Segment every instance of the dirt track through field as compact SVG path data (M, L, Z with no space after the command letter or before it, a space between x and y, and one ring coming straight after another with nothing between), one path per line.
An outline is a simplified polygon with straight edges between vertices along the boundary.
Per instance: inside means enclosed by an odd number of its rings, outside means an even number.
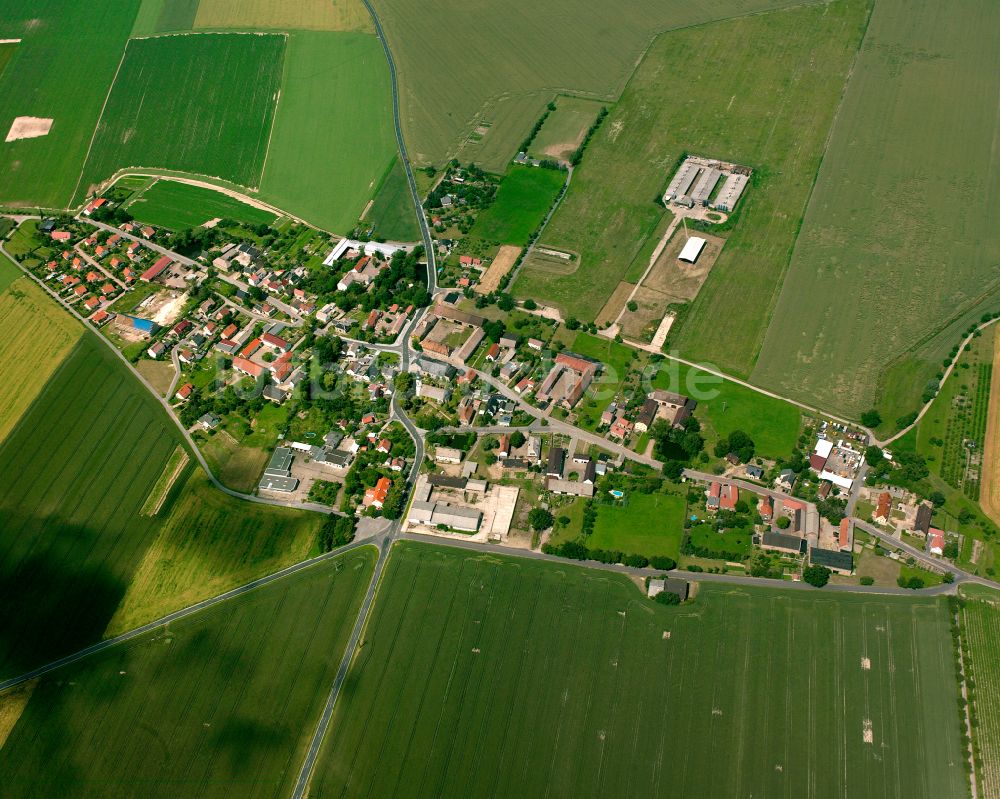
M981 476L981 485L980 500L983 510L995 523L1000 524L1000 367L1000 331L997 327L994 332L994 350L992 378L990 388L989 413L984 448L984 458Z

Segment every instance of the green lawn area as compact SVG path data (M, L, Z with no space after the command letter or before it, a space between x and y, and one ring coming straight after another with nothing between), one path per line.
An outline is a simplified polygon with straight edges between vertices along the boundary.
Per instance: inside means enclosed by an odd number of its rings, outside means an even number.
M566 173L562 171L525 166L512 166L500 184L493 204L479 214L470 233L471 237L494 243L525 246L548 212L566 179Z
M345 235L355 226L367 202L375 195L380 177L385 173L397 151L392 128L390 82L381 43L371 34L297 31L289 34L278 106L261 187L262 198L322 228Z
M920 407L920 396L963 329L1000 305L996 265L1000 260L1000 230L993 202L970 202L969 191L980 192L997 183L995 100L1000 92L1000 68L980 69L1000 51L997 6L989 0L972 0L953 8L931 0L878 0L836 120L781 293L752 377L756 382L813 404L857 415L875 405L889 422ZM942 264L947 264L948 281L940 282ZM934 213L928 214L928 196L934 196ZM884 297L873 286L891 287Z
M250 187L259 187L265 159L269 151L276 100L280 87L286 37L279 35L202 34L131 40L99 124L77 197L82 198L92 185L108 178L122 167L157 167L207 175Z
M213 797L289 795L348 639L377 557L374 547L365 547L264 587L47 675L37 684L0 757L0 779L5 797L76 796Z
M410 191L402 165L397 158L393 161L392 165L376 195L373 204L364 221L373 224L374 235L392 241L414 241L421 237L417 228L416 216Z
M735 430L743 430L755 441L757 454L767 458L788 457L796 445L801 424L801 412L797 407L784 401L775 399L733 382L724 380L706 372L674 361L664 361L652 381L653 387L673 391L696 399L698 403L695 415L710 426L718 438L727 436Z
M529 148L529 155L534 158L554 158L568 161L576 149L580 146L587 131L594 122L603 105L600 101L577 97L560 96L555 99L556 110L550 113Z
M617 550L627 554L666 555L677 560L680 554L680 547L684 534L683 522L686 505L684 494L664 493L644 494L637 492L630 492L627 497L627 505L599 505L594 531L587 539L587 548L596 549Z
M353 663L312 781L313 795L400 797L551 796L817 797L951 797L965 794L948 606L944 598L858 596L823 592L786 591L703 583L693 604L671 609L649 601L627 576L584 568L405 542L395 545L361 651ZM782 677L761 689L761 671ZM865 744L862 732L870 722L873 741Z
M709 524L701 523L693 525L689 530L690 540L694 546L712 551L721 555L725 553L748 555L752 548L752 529L732 529L719 532Z
M579 426L589 429L595 429L599 424L601 414L614 399L620 399L626 383L626 376L636 359L637 351L627 346L602 337L581 332L576 334L568 350L603 363L604 371L592 384L576 407Z
M158 180L154 185L144 191L141 196L127 206L127 210L139 221L173 230L199 226L213 219L224 218L247 224L270 224L277 218L273 213L247 205L234 198L213 190L169 180Z
M47 136L0 144L0 204L61 207L70 202L96 125L127 40L140 0L121 0L111 3L94 3L81 0L39 0L27 3L16 0L0 0L0 38L20 38L22 42L2 49L16 49L16 55L0 73L0 130L5 136L16 116L33 116L55 120Z
M528 264L513 288L516 295L559 306L564 314L587 320L595 319L667 212L658 200L685 152L747 164L756 171L730 223L726 245L686 316L672 329L669 341L691 360L712 361L727 371L745 376L752 367L777 297L842 89L862 36L868 13L867 0L838 0L667 31L655 39L615 106L592 139L565 198L542 237L541 245L580 254L577 262L558 270Z

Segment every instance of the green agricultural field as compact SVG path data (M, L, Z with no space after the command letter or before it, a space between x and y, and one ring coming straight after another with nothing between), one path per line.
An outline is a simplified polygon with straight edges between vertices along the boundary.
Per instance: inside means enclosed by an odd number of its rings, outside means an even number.
M28 3L17 0L0 0L0 38L21 38L14 57L0 76L0 204L64 207L73 195L91 138L139 6L139 0L119 0L97 3L80 0L39 0ZM54 119L48 136L3 143L14 119L20 115Z
M44 677L34 688L29 702L0 753L0 779L5 797L71 796L218 797L286 797L290 792L341 657L373 569L376 551L368 546L332 560L94 656Z
M0 619L0 675L10 676L99 639L125 592L131 575L156 535L150 520L140 518L139 511L177 443L176 433L154 399L113 360L114 356L94 336L86 335L44 388L0 448L0 532L0 605L7 609Z
M17 44L13 43L8 43L6 44L0 44L0 77L1 79L5 68L17 51Z
M47 298L45 292L0 255L0 364L4 365L5 379L0 385L0 443L5 439L60 365L72 350L83 332L83 327Z
M561 96L555 99L556 110L550 113L529 148L529 155L534 158L553 158L565 161L569 161L575 151L581 144L587 131L594 122L604 104L595 100L566 96Z
M420 238L411 194L402 164L396 158L384 179L364 220L373 226L374 235L392 241L415 241Z
M478 216L469 236L500 244L509 244L523 247L542 222L566 180L566 173L562 171L525 166L513 166L499 185L494 202Z
M588 548L620 551L627 554L666 555L678 560L680 552L680 547L684 534L683 526L686 503L684 495L676 493L662 493L646 494L632 492L627 495L626 505L599 505L594 531L586 540Z
M261 188L261 196L275 205L328 230L347 234L354 226L367 203L375 195L380 177L385 174L397 150L392 128L390 83L384 55L377 39L369 35L349 33L295 32L289 36L280 98Z
M490 170L501 172L557 90L614 99L620 92L652 35L661 31L792 4L795 0L705 0L695 3L678 0L620 0L609 15L607 4L596 0L560 0L542 5L526 0L490 4L443 0L434 4L434 13L427 13L427 4L414 0L375 0L374 4L391 47L399 74L402 121L411 156L418 163L441 163L456 154L465 162L472 161Z
M100 121L77 197L82 198L93 187L123 167L158 167L207 175L250 187L258 187L267 154L282 71L285 37L281 35L200 34L131 40Z
M566 315L595 320L666 213L659 199L681 157L687 152L729 159L755 168L753 180L730 223L726 245L688 313L676 324L670 339L687 358L714 362L728 371L745 375L752 366L780 287L843 85L869 15L867 0L837 0L828 4L810 5L663 34L653 43L622 96L591 141L565 199L542 236L543 245L580 254L572 272L559 274L530 265L515 284L514 293L558 305Z
M199 226L208 221L218 218L228 218L247 224L272 224L276 218L275 214L249 205L234 198L213 190L168 180L159 180L154 185L142 192L141 196L127 206L129 213L142 222L174 230Z
M284 0L196 0L197 14L193 24L198 28L243 28L269 30L315 30L373 32L371 17L361 0L298 0L291 2Z
M980 797L994 797L1000 794L1000 704L1000 696L995 687L1000 676L1000 651L997 646L1000 639L1000 613L997 594L981 593L965 603L959 614L967 677L974 686L971 691L971 707L974 719L973 739L977 757L976 772Z
M312 795L417 797L516 796L696 796L933 797L966 795L967 785L961 761L956 682L946 602L940 599L878 597L770 590L702 584L694 603L670 609L649 601L627 577L578 567L485 555L417 544L400 544L393 554L362 648L349 677L313 779Z
M191 29L199 8L199 0L141 0L141 4L132 29L132 37L142 37L169 32L183 32Z
M785 284L753 376L755 381L807 401L855 414L875 405L890 422L918 408L921 394L963 329L985 312L1000 309L1000 230L995 223L1000 211L1000 169L996 157L996 99L1000 91L1000 7L988 0L971 0L954 7L928 1L879 0L825 155Z
M775 399L743 386L681 363L667 360L661 363L651 382L652 388L668 390L694 398L698 403L695 414L703 423L703 432L711 445L717 438L729 436L735 430L745 431L755 441L757 454L763 457L775 459L789 456L796 446L801 426L801 412L797 407L787 402Z

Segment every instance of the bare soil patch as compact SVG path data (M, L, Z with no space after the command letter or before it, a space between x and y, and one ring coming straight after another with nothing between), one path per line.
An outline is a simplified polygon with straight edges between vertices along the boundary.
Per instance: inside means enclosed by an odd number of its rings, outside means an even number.
M503 278L513 266L521 252L523 248L513 245L503 245L484 274L481 280L475 289L479 293L488 294L498 289Z
M25 116L15 118L6 137L5 142L9 142L17 140L41 137L48 134L53 124L53 119Z
M673 302L689 302L696 297L718 257L726 239L702 233L693 234L707 240L706 244L695 264L689 264L678 260L678 256L687 240L682 229L678 229L653 266L642 285L646 288L655 290L669 297Z
M981 481L980 500L983 510L995 523L1000 524L1000 463L1000 329L995 324L993 329L994 341L994 351L989 403L989 412L983 452L983 463L981 473Z
M667 311L667 305L673 301L669 296L653 289L641 286L636 292L633 298L637 305L636 312L626 309L620 321L622 332L625 337L646 342L651 340Z

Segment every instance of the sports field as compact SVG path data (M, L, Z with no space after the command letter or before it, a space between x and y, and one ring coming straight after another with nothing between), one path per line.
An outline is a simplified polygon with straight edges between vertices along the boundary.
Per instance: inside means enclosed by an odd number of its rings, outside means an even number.
M175 181L159 180L126 207L128 212L141 222L174 230L198 226L216 218L226 218L250 224L270 224L277 218L273 213L253 207L234 198L216 191Z
M73 796L214 797L288 797L368 584L375 559L374 548L363 548L287 578L49 675L39 682L17 724L0 753L0 779L5 797Z
M401 163L396 158L383 181L366 216L364 221L374 226L375 235L391 241L415 241L420 237L410 189Z
M0 617L0 675L9 676L99 639L124 594L130 576L156 535L151 521L138 513L178 440L154 398L112 360L113 356L95 337L86 334L39 394L0 448L0 534L0 603L6 610Z
M201 470L193 467L175 485L177 497L168 510L160 514L166 517L159 533L135 571L122 601L109 625L107 635L114 635L160 617L175 609L215 595L305 559L314 545L323 516L291 509L240 502L215 489Z
M556 110L550 113L529 148L529 156L536 158L553 158L568 161L576 149L580 146L587 131L596 119L601 108L604 104L599 101L576 97L560 96L555 100Z
M140 0L95 3L82 0L0 0L0 38L21 38L16 55L0 75L0 203L58 207L70 202L103 103L117 68ZM47 136L3 143L14 117L29 116L54 119L52 127Z
M97 129L78 194L81 199L92 185L108 178L120 167L158 167L208 175L253 188L260 185L281 78L285 39L283 35L199 34L131 40Z
M753 179L732 220L727 243L691 308L669 339L685 357L712 361L728 371L745 375L750 369L777 296L843 83L859 43L868 12L866 0L839 0L822 6L810 5L667 33L655 40L622 96L591 141L566 197L542 236L541 245L580 254L572 272L547 270L529 263L514 286L515 294L558 305L565 314L594 320L666 213L658 200L682 154L693 153L732 160L755 168Z
M368 630L323 749L312 791L317 796L558 796L694 796L935 797L964 795L955 676L946 608L944 600L853 596L703 585L694 604L670 609L647 600L627 577L577 567L467 553L442 547L397 544Z
M391 98L388 70L379 41L371 35L346 33L296 32L289 36L281 90L260 196L273 204L330 231L348 234L374 193L397 151L391 121Z
M702 370L692 368L674 361L663 361L651 381L652 388L669 390L695 399L698 403L695 415L709 426L702 431L710 443L715 440L711 433L715 433L717 437L728 437L734 430L743 430L755 441L757 455L773 459L789 457L796 446L801 424L801 412L796 406L767 396L733 382L724 380Z
M531 236L541 224L566 180L566 173L562 171L525 166L512 166L499 185L494 202L479 215L469 235L492 243L525 246Z
M984 799L995 799L1000 796L1000 687L997 682L1000 677L1000 615L996 596L984 596L966 603L959 613L966 660L967 679L973 683L971 705L974 719L973 736L978 759L976 766L979 794Z
M753 375L755 381L797 397L853 414L875 405L888 421L917 409L923 389L966 326L984 312L1000 309L1000 230L994 222L1000 214L1000 163L997 159L997 97L1000 91L1000 6L988 0L972 0L953 6L930 1L879 0L824 158L783 290Z
M47 298L42 290L0 255L0 363L4 364L5 379L0 384L0 442L4 441L54 372L72 350L83 331L82 327L66 313Z
M361 0L297 0L293 3L282 0L200 0L197 5L197 14L194 20L194 28L233 28L267 30L312 30L374 32L371 18Z
M392 50L399 74L404 133L413 159L418 163L441 163L460 151L462 161L471 160L490 171L502 172L529 130L556 92L569 92L615 99L653 35L660 31L791 4L795 0L704 0L694 3L683 0L620 0L610 14L606 3L595 0L555 0L542 4L526 0L503 3L470 3L459 0L439 0L429 14L427 4L413 0L376 0L375 5Z
M684 494L659 492L652 494L630 492L627 497L627 506L599 505L593 532L586 540L587 548L619 551L627 554L656 555L667 555L677 561L684 532L683 522L686 504Z

